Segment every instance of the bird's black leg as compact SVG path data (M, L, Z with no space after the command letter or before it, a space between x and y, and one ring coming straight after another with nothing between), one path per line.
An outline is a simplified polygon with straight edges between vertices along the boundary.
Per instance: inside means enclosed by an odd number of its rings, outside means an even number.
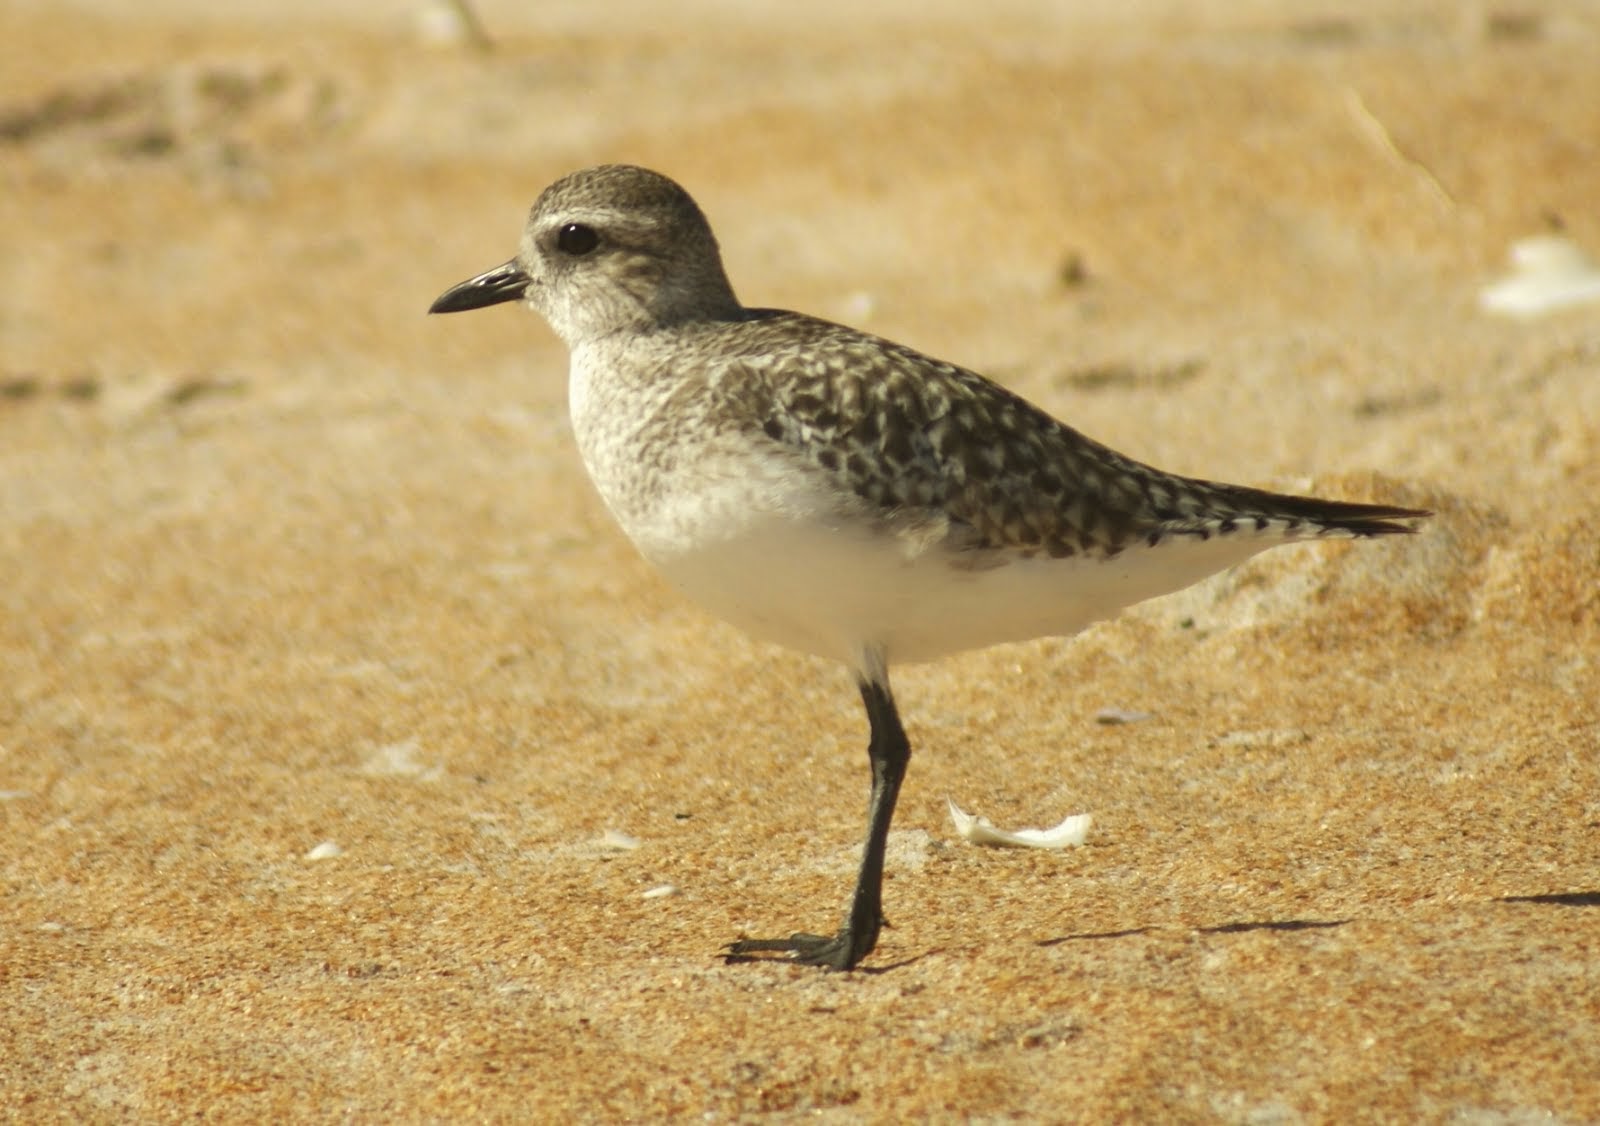
M858 684L870 721L869 757L872 773L867 837L855 888L841 929L831 937L798 932L784 939L742 939L727 946L729 960L741 960L747 955L766 952L792 953L794 961L848 971L874 949L883 920L882 911L882 880L887 838L900 787L910 758L910 747L897 712L885 671L861 675Z

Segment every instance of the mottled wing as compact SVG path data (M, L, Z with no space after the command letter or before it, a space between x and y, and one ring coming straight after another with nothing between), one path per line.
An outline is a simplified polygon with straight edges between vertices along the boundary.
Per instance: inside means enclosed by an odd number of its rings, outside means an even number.
M1251 530L1314 534L1332 530L1355 536L1412 531L1393 522L1427 515L1413 510L1296 497L1171 475L1125 457L1054 419L1025 400L972 372L867 334L796 314L760 312L741 326L740 386L760 399L746 404L747 417L760 417L765 434L835 477L840 486L891 519L946 527L949 546L976 551L999 549L1061 558L1078 554L1114 555L1133 542L1155 543L1175 534L1201 538Z

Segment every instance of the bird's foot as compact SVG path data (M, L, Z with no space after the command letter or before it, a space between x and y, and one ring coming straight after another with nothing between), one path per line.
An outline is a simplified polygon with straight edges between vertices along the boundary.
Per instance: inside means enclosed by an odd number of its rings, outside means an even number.
M854 928L847 925L834 935L826 936L804 933L795 933L786 938L766 939L740 939L725 946L723 956L729 963L767 960L755 956L770 953L782 953L790 955L789 961L841 971L852 969L876 946L877 928Z

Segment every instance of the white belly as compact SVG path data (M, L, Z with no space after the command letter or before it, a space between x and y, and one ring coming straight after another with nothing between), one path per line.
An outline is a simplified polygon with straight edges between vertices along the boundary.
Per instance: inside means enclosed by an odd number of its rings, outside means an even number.
M675 474L674 485L645 506L608 501L639 550L679 589L716 615L763 639L862 668L868 648L879 648L890 663L926 661L967 649L1040 637L1070 635L1143 599L1174 591L1282 541L1273 537L1171 539L1154 548L1135 545L1112 559L961 553L950 549L939 529L889 528L869 520L832 489L832 482L792 462L760 464L745 451L701 459L694 474Z
M958 558L937 547L911 557L895 539L775 520L748 527L747 533L658 562L668 579L707 609L757 636L794 648L859 666L868 647L880 647L889 663L928 661L958 651L1041 637L1070 635L1141 600L1177 590L1269 547L1271 541L1204 543L1184 540L1131 549L1112 559L1018 557L978 571L960 566Z

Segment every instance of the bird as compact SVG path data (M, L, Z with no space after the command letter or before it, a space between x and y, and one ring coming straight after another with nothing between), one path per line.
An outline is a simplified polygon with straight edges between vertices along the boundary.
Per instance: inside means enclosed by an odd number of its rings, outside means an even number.
M728 279L711 225L688 191L666 175L628 164L605 164L570 173L544 189L531 208L516 257L445 290L428 312L451 313L518 301L541 314L570 351L568 404L575 441L599 496L638 551L687 597L754 636L841 663L849 670L866 711L871 778L867 831L852 892L837 931L734 940L720 950L727 961L786 960L837 970L853 969L875 949L883 925L883 870L888 833L911 751L890 685L890 666L1003 643L1074 634L1138 601L1182 588L1273 546L1301 540L1380 537L1417 531L1428 510L1282 494L1164 472L1097 443L996 382L898 343L803 313L742 305Z

